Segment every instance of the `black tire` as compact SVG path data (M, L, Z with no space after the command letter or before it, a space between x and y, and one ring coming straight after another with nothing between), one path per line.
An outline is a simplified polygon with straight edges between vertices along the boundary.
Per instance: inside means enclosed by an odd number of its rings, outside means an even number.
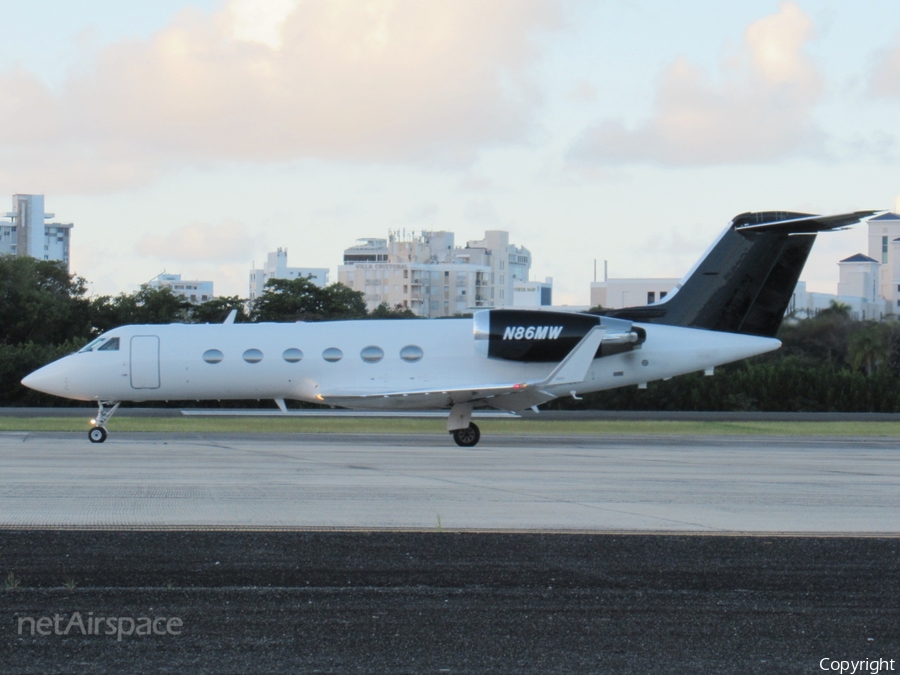
M480 430L476 424L470 423L467 428L454 430L451 433L456 444L462 447L474 447L480 441Z
M102 443L106 440L108 436L108 432L104 428L100 427L95 427L90 430L88 434L89 440L93 443Z

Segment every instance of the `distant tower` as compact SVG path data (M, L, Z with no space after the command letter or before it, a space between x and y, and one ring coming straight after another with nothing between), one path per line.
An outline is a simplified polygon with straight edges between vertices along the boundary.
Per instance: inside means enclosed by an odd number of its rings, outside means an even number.
M0 220L0 254L8 254L20 256L28 256L41 260L53 260L64 261L68 269L70 262L70 235L73 224L45 223L47 219L53 218L54 214L44 212L44 195L15 194L12 199L13 210L4 215L11 220L5 223Z

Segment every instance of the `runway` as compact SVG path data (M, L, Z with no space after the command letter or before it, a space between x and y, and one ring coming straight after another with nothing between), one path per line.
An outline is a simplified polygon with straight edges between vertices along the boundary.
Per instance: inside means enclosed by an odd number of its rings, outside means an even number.
M679 673L818 672L823 659L899 660L900 461L895 439L688 437L487 436L475 449L458 449L446 435L115 434L103 445L90 444L82 433L0 433L0 616L0 673L83 672L290 672ZM109 619L103 634L28 631L28 621L72 621L75 616L117 617L120 634L130 617L178 618L176 634L108 636Z
M487 437L474 449L460 449L445 435L119 434L100 446L92 444L80 433L2 433L0 441L0 527L8 529L60 528L135 529L371 529L612 532L900 534L900 450L896 439L861 439L729 437L557 437L507 436Z

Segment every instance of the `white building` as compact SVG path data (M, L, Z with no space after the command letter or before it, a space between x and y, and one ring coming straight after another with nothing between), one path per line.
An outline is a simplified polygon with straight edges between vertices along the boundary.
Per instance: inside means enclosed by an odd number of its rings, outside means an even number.
M322 288L328 285L330 270L325 268L287 267L287 249L279 247L275 252L268 253L266 265L263 269L251 269L249 279L249 300L254 300L262 295L267 279L285 279L308 278L314 284Z
M893 300L897 295L892 287L896 287L894 280L900 276L900 268L895 273L895 262L900 261L897 256L900 252L895 245L900 236L900 217L895 213L887 213L868 220L868 257L879 263L879 295L888 300Z
M455 261L486 266L490 269L489 288L489 306L501 307L514 305L514 287L516 283L528 282L531 263L531 255L528 249L509 244L509 232L497 230L487 230L482 240L469 240L464 248L454 250Z
M886 213L875 218L870 219L868 223L868 257L878 263L878 294L887 304L886 314L900 315L900 217L895 213Z
M146 284L152 288L168 288L175 294L180 296L193 303L201 303L210 300L214 298L214 281L182 280L181 274L170 274L162 273Z
M654 304L666 297L681 280L677 278L607 278L601 282L592 282L590 286L590 303L592 307L601 306L608 309L616 309Z
M849 307L849 316L856 320L882 320L885 316L885 303L881 300L874 304L866 302L864 298L855 296L846 296L806 291L806 281L799 281L786 311L786 317L799 319L812 318L822 311L830 308L833 302Z
M787 316L799 319L812 318L822 311L830 308L833 302L849 307L849 316L856 320L882 320L888 312L885 300L880 297L878 280L880 263L870 257L860 253L839 261L840 276L837 295L824 293L807 292L805 281L798 282L786 312Z
M455 247L453 233L445 231L423 231L419 235L391 232L387 239L373 238L360 239L344 252L344 263L338 269L338 280L352 289L363 292L370 311L383 302L391 307L402 306L424 317L438 317L471 312L483 308L513 306L516 301L516 286L521 289L520 299L527 307L552 296L552 279L541 283L527 280L531 264L531 253L525 248L509 244L509 233L504 231L486 231L484 239L468 241L466 247Z
M63 261L68 269L70 263L70 240L73 224L49 223L44 222L56 216L51 213L44 213L44 195L17 194L12 197L13 210L4 214L9 221L0 221L0 254L28 256L41 260L50 260Z
M533 281L514 281L513 294L513 306L518 307L548 307L552 305L552 277L546 277L545 282Z

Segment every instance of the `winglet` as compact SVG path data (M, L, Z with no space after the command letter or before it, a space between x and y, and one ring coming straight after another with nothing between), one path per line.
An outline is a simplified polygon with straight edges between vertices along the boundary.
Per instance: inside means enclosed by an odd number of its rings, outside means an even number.
M222 324L229 325L234 323L237 315L237 309L232 309Z

